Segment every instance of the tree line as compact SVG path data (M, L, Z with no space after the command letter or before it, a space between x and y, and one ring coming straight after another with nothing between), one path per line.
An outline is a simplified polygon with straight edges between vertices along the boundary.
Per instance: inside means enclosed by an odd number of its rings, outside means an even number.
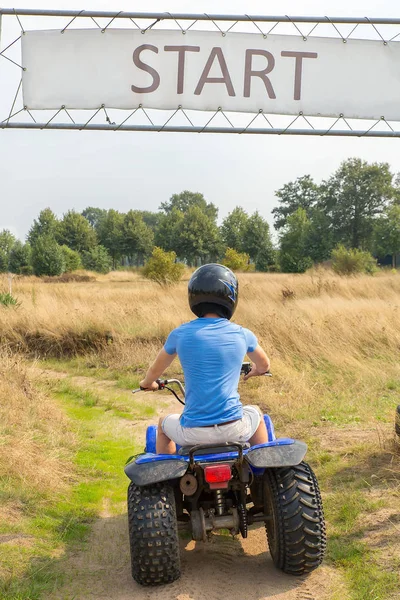
M42 210L31 226L25 243L18 240L7 230L0 231L0 272L10 271L18 274L57 275L82 268L105 273L119 267L144 265L155 248L174 253L177 261L193 266L215 261L228 262L234 268L249 268L261 271L280 270L286 272L303 272L314 264L329 260L338 248L360 251L382 257L392 255L394 267L397 255L400 251L400 178L393 175L387 163L368 163L355 157L342 163L337 171L318 186L308 174L286 184L275 193L279 204L273 209L274 224L279 240L277 246L272 243L269 224L257 211L251 214L238 205L218 226L218 208L201 194L188 191L173 195L169 200L162 203L158 211L133 210L123 213L116 210L89 207L80 213L70 209L59 219L50 208Z

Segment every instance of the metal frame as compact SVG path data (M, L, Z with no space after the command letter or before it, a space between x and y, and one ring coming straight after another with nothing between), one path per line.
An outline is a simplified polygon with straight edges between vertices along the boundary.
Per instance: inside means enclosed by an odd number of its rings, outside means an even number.
M360 137L400 137L400 127L398 122L389 122L382 118L376 121L363 121L347 118L342 114L335 118L310 117L300 112L296 117L265 114L261 111L255 113L225 113L220 107L213 113L197 111L186 111L182 105L171 111L161 111L148 109L140 105L133 111L112 110L102 105L95 111L70 111L63 107L56 111L31 111L22 105L21 80L19 76L17 88L10 94L8 114L0 120L0 129L47 129L58 130L205 133L216 133ZM400 19L389 18L306 16L241 15L137 12L0 8L0 22L5 32L9 22L17 23L20 35L11 41L7 40L0 52L0 57L13 64L19 71L24 68L20 63L17 43L24 32L23 22L25 17L30 19L41 18L51 19L53 30L55 18L61 32L68 28L76 28L84 20L86 28L88 22L104 31L111 25L123 20L143 33L166 22L184 33L197 24L218 31L225 37L236 26L236 31L244 24L251 27L265 38L278 26L286 26L285 34L299 36L305 41L313 36L319 26L328 26L331 34L346 43L356 31L363 30L366 38L380 40L385 45L400 42ZM343 32L343 26L351 26L351 30L346 36ZM225 120L223 127L215 124L221 117ZM305 24L312 27L308 32L304 31ZM99 23L100 18L107 21L103 24ZM173 124L172 120L179 120L178 124ZM24 120L15 120L17 115ZM264 26L272 23L272 27Z

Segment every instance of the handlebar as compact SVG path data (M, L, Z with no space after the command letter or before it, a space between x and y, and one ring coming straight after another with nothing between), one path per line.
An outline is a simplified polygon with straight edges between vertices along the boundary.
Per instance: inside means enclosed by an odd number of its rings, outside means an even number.
M159 379L155 381L158 385L158 389L153 391L168 389L176 398L181 404L185 405L185 403L172 388L169 387L170 384L176 384L179 388L181 393L185 398L185 389L182 383L177 379L167 379L163 380ZM252 367L252 363L248 362L242 363L242 364L240 373L246 375L251 371ZM139 392L144 391L148 388L139 387L139 388L132 390L132 395ZM269 371L262 375L271 377L272 375Z
M167 379L163 380L159 379L155 381L158 385L158 390L170 389L167 386L171 384L176 384L179 388L184 397L185 395L185 389L182 383L177 379ZM242 364L240 373L246 375L251 371L252 367L252 362L244 362ZM140 387L131 391L134 394L146 390L147 388ZM264 376L272 377L272 373L268 371L262 375Z
M240 373L246 375L251 371L252 367L252 363L250 362L243 362L242 365ZM269 371L268 371L261 375L264 376L272 377L272 373Z
M163 390L166 388L169 389L167 386L171 384L176 384L179 388L184 397L185 395L185 389L182 383L177 379L169 379L161 380L159 379L155 381L158 385L158 390ZM141 391L145 391L147 388L140 387L131 391L133 394L137 393Z

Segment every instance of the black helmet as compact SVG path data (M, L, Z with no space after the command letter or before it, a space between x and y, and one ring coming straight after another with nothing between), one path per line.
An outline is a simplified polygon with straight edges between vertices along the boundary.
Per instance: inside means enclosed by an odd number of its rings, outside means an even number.
M228 268L219 264L212 263L201 266L194 272L189 282L188 289L189 304L192 311L196 316L201 317L208 313L214 312L224 318L231 319L236 308L238 300L238 281L234 273Z

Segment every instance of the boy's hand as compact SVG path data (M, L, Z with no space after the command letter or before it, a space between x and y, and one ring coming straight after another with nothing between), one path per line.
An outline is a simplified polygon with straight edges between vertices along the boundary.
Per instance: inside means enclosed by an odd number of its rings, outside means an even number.
M143 388L143 391L155 391L159 389L159 384L155 381L154 381L149 384L144 378L139 384L140 388Z
M246 381L250 378L255 376L259 376L265 374L259 372L255 364L253 364L251 369L249 373L248 374L244 376L243 380Z

